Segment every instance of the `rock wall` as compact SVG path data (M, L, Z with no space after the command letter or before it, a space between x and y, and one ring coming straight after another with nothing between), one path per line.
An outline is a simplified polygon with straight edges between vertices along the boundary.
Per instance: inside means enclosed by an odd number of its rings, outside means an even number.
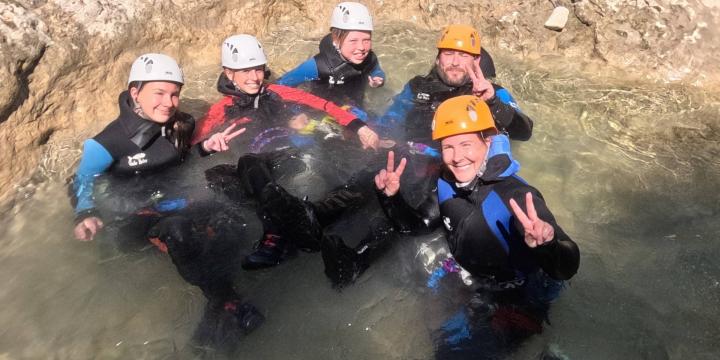
M316 38L326 32L329 14L336 0L295 1L291 0L142 0L0 0L0 172L0 204L11 205L14 199L32 192L33 183L48 177L65 178L80 153L80 140L100 130L115 113L115 98L124 85L130 62L141 52L161 51L177 57L184 66L217 64L217 44L228 34L247 32L263 37L278 32L298 35L305 39ZM541 64L550 68L612 74L660 82L684 82L691 85L717 88L720 70L713 56L719 51L720 0L575 0L479 1L457 0L364 0L374 14L377 31L381 32L384 24L396 24L436 32L450 22L472 23L482 31L484 43L495 50L505 52L518 59L542 60ZM543 24L556 5L570 9L570 19L560 32L544 29Z

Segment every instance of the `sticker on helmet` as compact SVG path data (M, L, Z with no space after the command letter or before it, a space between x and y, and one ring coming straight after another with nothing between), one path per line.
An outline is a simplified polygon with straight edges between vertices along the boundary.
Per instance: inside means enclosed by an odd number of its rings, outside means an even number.
M152 71L152 66L155 63L151 60L153 59L146 58L145 65L145 69L146 73L150 74Z
M471 121L476 122L477 122L478 117L476 111L472 108L469 106L468 105L467 112L468 110L468 115Z

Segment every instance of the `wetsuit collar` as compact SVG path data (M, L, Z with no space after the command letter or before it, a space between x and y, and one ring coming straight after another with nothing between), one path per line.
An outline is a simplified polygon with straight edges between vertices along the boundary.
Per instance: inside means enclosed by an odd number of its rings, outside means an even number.
M120 95L118 100L120 111L119 119L129 139L143 150L158 137L162 134L163 125L151 121L140 117L135 113L134 109L135 105L129 94L129 91L123 91Z

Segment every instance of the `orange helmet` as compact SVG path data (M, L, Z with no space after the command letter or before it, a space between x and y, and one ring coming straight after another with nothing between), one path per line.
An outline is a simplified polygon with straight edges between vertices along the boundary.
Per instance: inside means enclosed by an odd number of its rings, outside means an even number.
M464 95L451 98L441 103L435 113L432 124L432 140L438 140L450 136L467 133L486 131L491 129L497 131L493 117L487 104L481 99L472 95Z
M475 55L480 55L481 50L480 40L480 36L476 29L468 25L462 25L454 24L448 26L444 31L437 44L437 49L450 49L463 51Z

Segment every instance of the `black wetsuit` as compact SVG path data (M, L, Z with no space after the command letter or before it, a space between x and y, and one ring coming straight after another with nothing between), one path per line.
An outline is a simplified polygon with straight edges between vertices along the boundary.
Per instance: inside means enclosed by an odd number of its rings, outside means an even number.
M379 61L373 51L369 52L365 60L359 64L353 64L342 58L332 41L332 37L329 33L321 41L319 45L319 53L294 69L282 76L276 83L291 86L297 86L304 83L309 82L309 89L312 93L342 105L351 105L363 109L365 91L368 85L368 76L385 78L385 74L380 67Z
M397 138L409 141L423 143L437 148L437 143L431 140L431 124L436 109L443 101L456 96L472 94L472 81L458 87L446 85L438 75L437 68L433 67L429 74L415 77L408 82L401 93L394 97L393 102L384 115L380 118L379 125L394 129ZM502 131L506 131L512 140L527 140L532 136L533 121L521 111L510 93L500 85L494 84L495 96L487 102L493 115L497 128Z

